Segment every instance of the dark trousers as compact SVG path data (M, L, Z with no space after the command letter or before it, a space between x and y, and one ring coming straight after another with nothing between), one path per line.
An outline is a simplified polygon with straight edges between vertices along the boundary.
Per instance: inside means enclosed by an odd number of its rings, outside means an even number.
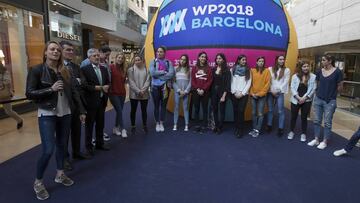
M301 119L302 133L305 134L306 134L307 128L307 118L310 111L311 106L311 102L306 102L302 104L296 104L291 103L291 123L290 130L293 131L294 131L299 110L301 110Z
M94 109L87 109L87 113L85 125L85 143L87 151L91 151L93 146L92 143L92 137L94 124L95 124L96 142L96 146L102 146L104 143L103 136L104 122L105 106L101 104L98 108Z
M145 100L130 99L131 107L130 117L131 119L131 125L134 126L135 126L136 118L136 113L138 104L140 101L142 117L143 126L146 126L147 124L147 107L148 101L147 99Z
M154 104L154 115L156 122L165 121L166 112L166 108L168 99L168 97L164 99L164 85L162 86L152 86L151 91L152 96Z
M246 95L238 99L233 95L231 95L232 102L233 106L234 116L234 120L235 128L239 130L243 130L244 128L244 115L246 107L248 100L248 95Z
M38 122L41 141L42 153L40 158L37 163L37 176L36 174L37 179L42 179L45 171L48 165L50 159L56 146L56 164L58 170L63 170L64 157L65 153L64 150L65 146L66 136L70 134L70 129L71 115L66 115L62 117L52 116L42 116L38 118Z
M215 92L213 92L211 96L211 105L214 117L215 127L220 128L220 130L223 126L223 123L225 118L226 100L224 102L220 102L221 96L220 96ZM219 107L220 109L220 118L219 115Z
M71 125L71 132L66 136L65 147L65 159L69 159L70 155L68 147L69 143L69 137L71 136L72 153L73 157L75 155L79 155L80 153L81 134L81 129L80 112L77 110L76 110L72 112Z
M195 109L195 123L198 125L202 124L201 123L199 118L200 110L200 104L201 104L203 112L202 117L203 115L203 126L206 127L207 127L208 123L208 108L209 96L209 92L204 92L204 94L202 96L198 95L197 90L193 91L192 98Z
M356 144L360 139L360 126L358 129L353 135L350 139L345 148L346 151L349 152L353 149Z

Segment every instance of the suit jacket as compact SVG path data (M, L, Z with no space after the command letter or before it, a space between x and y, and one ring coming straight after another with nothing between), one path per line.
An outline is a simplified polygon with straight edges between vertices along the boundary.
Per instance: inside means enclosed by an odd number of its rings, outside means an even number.
M110 85L110 82L108 72L104 67L100 66L99 66L101 71L102 77L102 84L100 84L95 71L92 64L91 64L81 68L81 72L83 76L82 80L81 81L81 85L84 91L84 95L86 103L86 108L89 109L96 109L100 107L101 106L105 108L107 104L108 94L103 92L103 96L101 98L101 92L95 90L95 86L100 85Z
M81 86L81 81L82 81L84 76L83 75L80 69L80 66L72 62L68 62L65 66L68 68L71 74L72 79L73 83L74 84L76 89L79 93L81 101L85 107L86 101L84 96L84 92Z

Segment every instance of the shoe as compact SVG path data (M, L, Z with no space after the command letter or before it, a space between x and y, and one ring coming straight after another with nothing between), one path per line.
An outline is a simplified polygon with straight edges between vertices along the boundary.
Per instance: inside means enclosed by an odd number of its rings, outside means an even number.
M163 125L162 122L159 126L160 132L164 132L164 130L165 130Z
M323 141L323 142L320 143L317 147L317 148L322 150L326 148L327 147L327 143Z
M254 129L252 134L251 134L253 138L255 138L259 136L259 131L255 129Z
M279 136L277 137L282 137L284 133L283 130L284 129L279 128L278 131L277 135Z
M93 159L91 158L95 155L94 150L88 150L85 154L84 152L84 157L86 157L86 159Z
M65 159L64 162L64 169L65 171L69 171L73 170L73 168L69 160L67 159Z
M252 129L248 134L252 136L253 136L253 135L255 131L254 130L256 129Z
M91 142L94 147L96 144L96 139L94 138L92 138L92 142Z
M239 129L238 129L236 134L236 138L240 139L241 138L243 137L243 134L241 130Z
M174 131L178 130L177 129L177 125L174 125L173 130Z
M195 126L194 131L195 133L199 133L201 131L201 127L199 126Z
M288 135L287 139L290 140L292 140L294 137L294 132L292 131L291 130L288 134Z
M307 144L308 146L312 146L319 145L319 141L316 139L314 139L308 143Z
M334 151L333 155L337 157L340 156L346 155L347 153L348 152L344 149L340 149L342 150L338 150Z
M117 135L115 136L120 136L121 134L121 133L118 127L114 127L113 130L113 134ZM105 141L105 138L104 139Z
M37 199L41 200L45 200L49 198L49 194L45 187L43 183L39 181L40 182L34 183L34 184L33 188L36 194Z
M135 135L136 131L136 127L135 126L131 126L131 134L134 135Z
M91 158L86 155L88 154L76 153L78 154L73 154L72 158L73 156L73 159L80 160L88 159Z
M156 124L156 132L160 132L160 124Z
M17 129L21 129L23 126L23 121L22 121L18 123L17 124Z
M110 137L107 133L103 133L103 137L104 141L110 141Z
M305 134L301 134L300 137L300 141L302 142L306 142L306 135Z
M148 133L148 129L146 125L144 126L143 127L143 131L146 133Z
M95 149L99 150L108 151L111 149L107 146L105 145L101 145L103 146L96 146Z
M189 131L188 125L185 125L184 131L187 131L185 132Z
M128 136L127 137L127 133L126 129L122 129L121 136L122 134L122 138L127 138Z
M265 127L265 128L268 133L271 133L272 129L272 126L268 125Z
M72 180L64 174L60 174L62 175L55 177L55 182L58 183L63 184L65 186L70 186L74 184L74 181Z

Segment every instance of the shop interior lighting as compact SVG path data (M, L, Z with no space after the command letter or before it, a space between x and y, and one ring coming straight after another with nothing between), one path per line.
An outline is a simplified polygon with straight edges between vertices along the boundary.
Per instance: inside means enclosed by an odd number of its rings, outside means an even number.
M5 58L5 56L3 50L0 49L0 58Z

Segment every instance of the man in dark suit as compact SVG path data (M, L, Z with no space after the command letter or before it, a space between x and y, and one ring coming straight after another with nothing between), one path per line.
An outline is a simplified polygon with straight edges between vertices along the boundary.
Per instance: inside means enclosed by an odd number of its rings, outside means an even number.
M82 102L84 101L82 92L80 84L81 84L81 76L80 67L76 64L72 62L74 55L74 48L73 44L67 41L61 41L60 44L63 50L62 54L64 61L64 66L68 68L71 74L71 77L74 84L79 93ZM79 109L72 109L71 133L72 153L72 159L82 159L89 158L80 152L81 134L81 123L79 119L80 114ZM71 163L69 159L70 155L68 149L69 139L68 135L65 147L65 153L64 168L67 170L72 170Z
M97 49L92 48L87 51L88 57L91 63L81 69L82 75L84 76L82 82L82 86L84 90L84 95L86 102L86 106L87 114L85 126L85 140L86 148L88 153L87 154L92 156L94 155L93 146L91 142L94 123L96 123L95 130L96 136L96 140L95 149L104 150L110 150L104 143L103 137L104 121L105 108L106 108L108 96L107 95L109 88L109 78L108 71L103 67L99 66L100 59L100 55Z

